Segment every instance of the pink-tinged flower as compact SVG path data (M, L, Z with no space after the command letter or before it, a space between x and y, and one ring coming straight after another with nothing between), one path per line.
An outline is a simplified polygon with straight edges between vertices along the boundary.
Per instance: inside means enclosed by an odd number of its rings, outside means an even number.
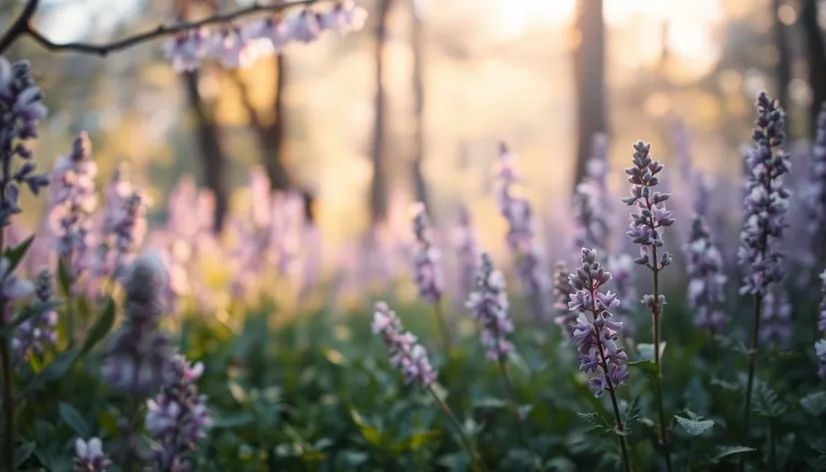
M391 364L402 372L406 383L413 383L423 388L427 388L436 381L436 374L431 365L426 350L417 341L416 337L409 332L404 331L403 327L395 312L391 310L387 304L383 302L376 303L372 326L373 333L381 336L389 348L390 360Z
M75 451L76 455L73 462L73 472L105 472L107 467L113 464L108 456L103 452L101 439L94 437L86 441L80 438L76 439L75 444Z
M368 15L366 10L356 5L353 1L346 0L337 2L334 7L318 14L319 29L332 31L339 34L345 34L363 29Z
M248 37L262 39L270 42L275 53L277 54L284 50L293 40L293 31L288 21L280 17L269 17L252 23L248 26L247 33Z
M256 38L250 38L247 31L236 26L230 26L215 34L211 38L208 50L208 55L218 61L224 67L228 69L248 68L254 64L266 51L265 44Z
M480 339L489 359L495 361L506 359L509 354L514 351L514 345L506 338L513 330L513 325L509 310L509 303L507 297L505 279L501 272L494 269L492 261L488 254L484 253L481 256L481 265L477 273L476 280L477 290L471 293L466 303L467 308L471 309L474 319L481 323Z
M466 207L461 207L459 215L459 223L454 236L455 246L458 253L460 286L464 293L469 293L475 286L475 279L479 264L479 258L476 233L473 228L470 213Z
M287 18L291 32L291 36L294 40L305 43L309 43L315 41L320 35L322 31L317 14L307 7L304 10Z
M167 59L171 61L173 69L177 72L193 71L199 68L202 60L205 58L210 38L209 32L205 28L201 27L183 32L168 40L163 47Z
M419 295L427 301L433 303L441 299L444 288L444 280L440 261L441 253L433 244L430 226L424 206L420 203L413 207L414 217L414 232L416 239L417 247L413 257L413 268L415 281L419 290Z

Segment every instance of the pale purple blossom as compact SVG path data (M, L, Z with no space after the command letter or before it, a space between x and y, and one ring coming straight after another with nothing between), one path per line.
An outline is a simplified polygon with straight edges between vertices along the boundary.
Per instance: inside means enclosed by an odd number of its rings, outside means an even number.
M455 246L458 254L460 287L466 293L472 290L475 285L475 278L479 259L476 234L473 228L470 213L465 206L460 208L458 224L455 234Z
M441 252L433 243L432 230L424 207L421 203L414 206L413 211L413 229L416 241L416 246L413 256L413 267L414 279L418 288L420 297L431 303L437 302L441 299L444 289L444 278L441 265Z
M97 436L86 441L81 438L76 439L75 444L75 457L73 461L73 472L104 472L112 463L108 456L103 451L101 440Z
M339 34L345 34L360 30L364 27L367 16L367 11L349 0L338 1L333 8L323 11L318 14L318 22L321 29L332 31Z
M820 367L819 370L819 374L821 378L826 379L826 339L819 339L815 344L815 349L818 359Z
M741 244L738 253L739 260L745 271L744 284L740 290L741 294L765 295L770 285L782 281L785 277L785 270L781 267L783 256L779 247L786 227L785 218L788 210L790 193L783 185L782 177L790 171L790 161L788 156L780 147L785 139L785 123L784 112L776 101L761 93L757 100L757 118L752 137L755 143L755 148L751 149L745 161L745 165L748 171L742 228L740 236Z
M148 409L145 420L145 426L152 438L160 444L160 450L156 451L155 461L160 471L179 472L187 472L194 470L192 464L186 459L186 455L196 450L198 443L206 437L206 432L213 423L207 409L205 395L199 395L195 383L203 375L203 363L190 364L182 355L175 355L169 367L170 371L167 381L157 396L146 403Z
M12 270L11 263L8 258L2 257L0 260L0 298L5 302L10 302L27 297L34 291L34 285L29 281L19 278L14 270Z
M823 242L823 235L826 231L826 103L822 103L817 119L816 133L812 145L810 166L808 170L808 176L809 180L805 188L803 198L807 220L806 230L811 241L811 249L815 255L825 256L826 246Z
M821 284L821 296L819 308L818 328L822 335L826 334L826 269L820 274ZM815 343L816 354L817 354L820 366L819 373L822 378L826 380L826 340L822 339Z
M593 372L597 374L589 380L589 386L594 392L595 397L601 397L606 390L612 393L630 377L625 364L628 355L617 343L622 322L612 321L612 314L609 310L619 306L620 302L615 294L611 292L601 293L599 289L611 279L611 274L605 270L597 260L597 252L591 249L583 248L581 254L582 266L569 276L569 281L575 292L570 295L569 310L579 313L573 334L573 339L577 345L581 363L580 370L586 373Z
M58 313L53 309L49 309L28 319L19 325L14 333L14 337L11 341L11 346L19 360L27 360L33 356L39 357L43 355L48 347L54 346L58 338L57 331ZM54 293L53 275L46 269L42 269L35 282L34 289L36 301L42 303L47 303L52 300Z
M686 269L689 280L687 298L688 306L695 311L695 325L700 328L711 330L719 330L725 327L726 321L725 315L721 310L719 305L724 301L724 290L727 279L723 272L723 258L714 243L702 216L696 213L693 217L689 241L684 246L686 261Z
M209 32L203 27L199 27L180 33L167 41L163 47L167 59L171 61L173 69L177 72L187 72L197 70L200 66L201 62L206 56L210 38Z
M288 16L287 20L290 26L292 38L296 41L304 43L309 43L318 39L323 30L319 21L319 15L309 8L305 8L301 12Z
M609 220L612 213L612 200L607 183L608 169L608 139L603 133L596 133L592 139L592 156L587 162L585 175L582 182L577 186L573 198L573 214L575 223L574 248L591 247L601 251L607 250L610 226Z
M111 338L102 370L102 376L114 389L136 396L146 396L157 390L163 383L168 372L172 353L172 345L169 335L160 328L161 316L164 310L162 292L167 283L167 276L160 258L151 254L143 254L133 262L126 275L123 282L125 293L123 308L125 315L124 322Z
M38 195L41 188L47 186L49 182L48 176L34 173L36 165L32 160L32 153L25 141L37 137L39 121L46 117L48 111L43 102L44 96L41 90L35 83L32 75L30 62L23 60L12 63L0 56L0 161L3 171L0 177L0 227L5 227L11 224L12 216L21 212L19 204L20 187L26 185L34 195ZM15 169L16 157L21 161Z
M555 268L553 277L554 285L554 299L555 323L560 326L568 337L572 337L578 314L572 311L568 308L568 304L570 297L575 291L571 285L568 278L569 274L566 264L562 261L558 261Z
M634 339L636 335L636 324L637 310L634 308L639 306L639 296L634 275L634 261L632 256L624 253L607 258L606 269L610 271L617 293L620 303L614 311L614 315L622 322L622 328L620 334L626 339Z
M481 325L480 340L489 360L499 361L506 359L509 354L514 351L514 345L506 338L513 330L513 324L509 311L509 303L507 297L505 279L501 272L494 269L492 261L488 254L484 253L481 256L481 264L476 276L476 286L477 290L471 293L465 305L472 311L473 316Z
M267 52L266 43L262 42L259 38L251 37L247 30L235 25L231 25L226 27L219 32L211 36L207 49L207 54L219 62L225 69L245 69L250 67L263 55Z
M415 384L423 388L429 388L436 380L436 373L430 363L426 349L417 342L417 338L411 333L404 330L400 320L384 301L375 304L375 310L372 325L372 332L381 336L389 349L390 363L401 371L407 384Z

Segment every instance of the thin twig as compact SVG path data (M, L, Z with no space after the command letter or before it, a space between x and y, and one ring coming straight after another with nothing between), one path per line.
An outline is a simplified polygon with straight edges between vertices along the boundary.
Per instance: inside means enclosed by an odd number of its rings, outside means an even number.
M264 12L274 12L297 6L313 4L320 0L291 0L267 5L256 2L251 6L223 13L219 13L196 21L164 25L160 25L150 30L107 43L98 44L81 42L59 43L53 42L31 24L31 20L37 8L38 0L30 0L25 9L0 41L0 54L22 36L26 35L30 37L44 49L55 52L71 51L80 53L104 56L160 37L167 36L204 26L229 22L242 17Z

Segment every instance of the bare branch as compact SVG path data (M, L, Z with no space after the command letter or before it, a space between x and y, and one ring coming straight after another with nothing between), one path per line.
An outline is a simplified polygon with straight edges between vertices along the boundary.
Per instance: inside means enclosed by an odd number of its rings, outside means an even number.
M218 14L196 21L157 26L156 28L108 43L97 44L78 42L65 43L61 44L53 42L31 25L30 20L37 8L38 0L30 0L23 12L0 42L0 53L23 35L28 35L44 49L55 52L64 52L68 51L103 56L161 37L171 35L198 27L229 22L239 18L262 12L274 12L296 6L313 4L320 0L290 0L272 4L266 4L255 3L251 6L236 10Z

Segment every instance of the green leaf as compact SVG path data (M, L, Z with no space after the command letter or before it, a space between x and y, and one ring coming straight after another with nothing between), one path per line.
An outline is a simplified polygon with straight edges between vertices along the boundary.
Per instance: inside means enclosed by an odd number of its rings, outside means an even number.
M690 436L694 437L699 436L712 429L715 424L713 420L702 420L700 416L695 419L686 418L675 415L677 422Z
M726 458L733 455L755 451L756 449L748 447L742 446L718 446L715 450L710 459L713 463L717 463Z
M62 420L80 437L85 438L91 436L90 426L80 413L71 405L60 401L59 406L59 414Z
M381 443L381 433L378 428L368 423L356 410L352 409L351 412L351 416L353 420L359 428L362 435L367 442L378 447Z
M47 384L63 377L71 368L79 356L80 352L77 348L73 348L64 352L56 358L32 378L22 391L22 395L26 395L41 389Z
M578 417L588 423L589 427L584 433L586 434L591 433L596 433L602 436L606 436L615 432L614 426L606 421L601 415L595 412L589 413L577 413Z
M788 411L788 405L779 399L779 395L769 387L767 383L759 380L755 379L752 410L757 415L766 418L778 418Z
M34 451L36 447L36 442L30 442L22 445L18 447L14 450L14 461L15 467L19 467L29 459Z
M731 392L738 392L742 390L741 386L739 384L720 379L713 379L710 381L710 385L715 386L723 390Z
M544 470L551 472L576 472L577 468L576 464L571 460L565 457L559 456L547 461L544 466Z
M104 305L100 315L92 327L90 328L89 333L82 347L80 354L82 355L88 352L109 333L114 325L116 308L115 303L112 299L107 297L104 301Z
M817 392L808 395L799 401L803 408L813 416L819 416L826 413L826 392Z
M233 381L229 381L227 384L229 390L233 398L241 405L247 405L251 402L249 396L246 391L242 386L237 383Z
M639 419L641 413L640 402L640 396L636 396L630 403L624 402L622 404L622 419L624 424L628 429L635 422Z
M55 309L61 306L63 302L59 300L50 300L45 302L37 301L23 308L19 315L8 325L7 330L15 328L31 318Z
M342 461L344 465L355 468L359 467L363 464L368 460L369 456L366 452L351 450L343 450L337 454L337 458Z
M59 288L61 289L61 293L68 298L71 296L72 278L71 273L68 266L67 267L63 258L58 258L58 264L57 279Z
M655 361L654 350L654 345L650 343L639 343L636 348L640 356L640 360ZM666 341L661 341L659 345L659 353L661 359L666 346Z
M518 406L518 416L523 420L525 420L534 408L533 404L526 404Z
M732 337L720 334L716 334L714 338L715 342L724 349L728 350L731 352L743 355L745 356L748 355L749 350L747 346L741 341Z
M636 361L630 361L625 364L630 367L640 368L645 376L650 379L656 378L658 372L656 365L653 361L647 360L640 360Z
M213 419L212 428L215 429L227 428L227 429L245 426L255 423L257 418L252 412L238 412L226 415L222 414L214 414Z
M401 441L396 442L391 448L392 450L397 452L414 451L418 450L432 439L439 436L439 431L424 431L414 432L407 438Z
M506 400L501 399L493 397L487 397L477 400L473 404L474 408L491 409L496 409L503 408L507 407L508 403Z
M15 271L28 251L36 235L32 235L16 246L7 248L4 253L4 256L9 260L10 264L9 272Z

